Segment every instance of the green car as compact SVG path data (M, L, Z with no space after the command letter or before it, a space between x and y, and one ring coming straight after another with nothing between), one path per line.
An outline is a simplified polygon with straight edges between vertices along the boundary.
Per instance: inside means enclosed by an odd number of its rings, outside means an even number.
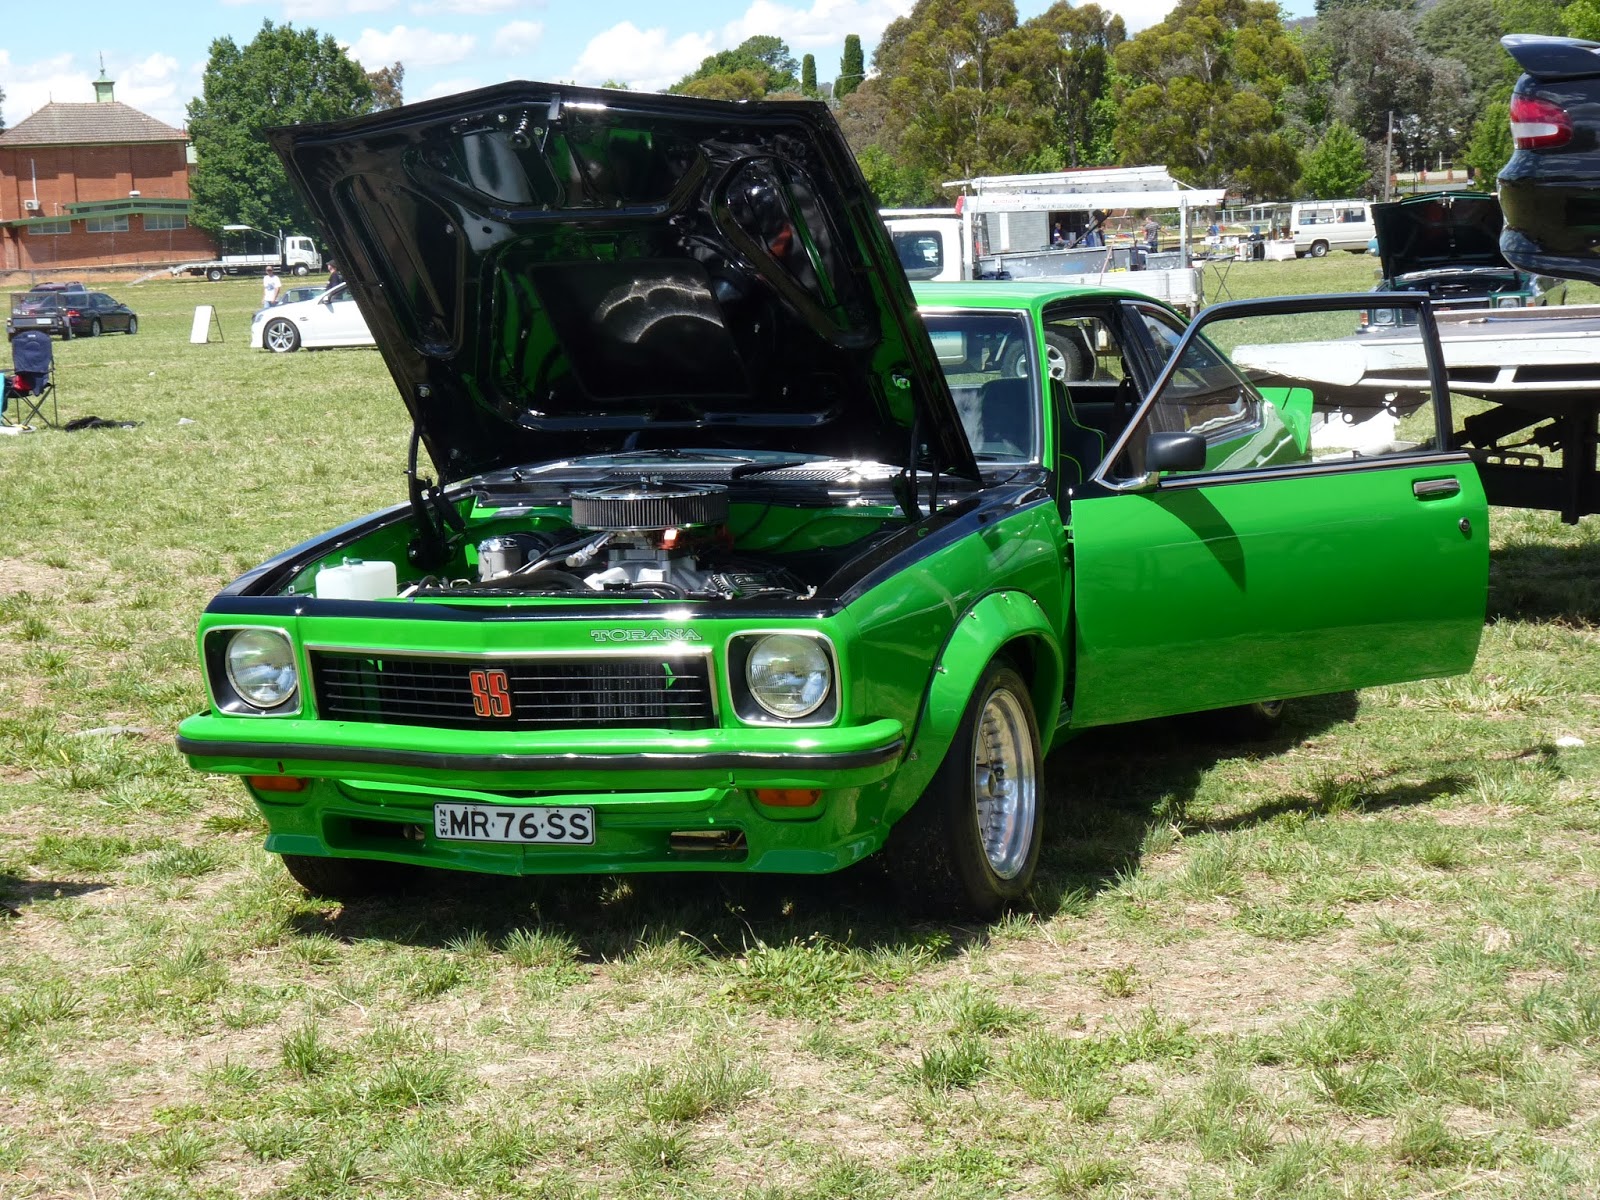
M515 82L350 121L277 131L274 142L342 264L414 422L408 499L284 553L232 583L206 608L198 638L210 703L181 726L177 744L197 769L240 775L268 822L267 847L309 891L340 898L399 889L419 866L508 875L651 871L834 872L880 851L911 908L988 916L1027 897L1049 808L1041 759L1082 728L1210 708L1269 721L1285 698L1468 670L1483 623L1488 558L1485 501L1473 464L1450 447L1448 401L1426 301L1406 296L1431 344L1429 378L1368 393L1345 371L1339 342L1370 295L1222 305L1194 323L1131 291L1033 284L909 285L845 141L820 103L743 104ZM1389 445L1339 446L1336 415L1364 405L1390 419Z

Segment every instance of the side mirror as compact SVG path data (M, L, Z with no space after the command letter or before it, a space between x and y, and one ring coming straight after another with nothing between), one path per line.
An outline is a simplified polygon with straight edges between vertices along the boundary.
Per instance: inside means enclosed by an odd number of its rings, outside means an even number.
M1206 442L1202 435L1192 432L1159 432L1150 434L1146 447L1145 460L1147 472L1188 471L1203 470L1206 464Z

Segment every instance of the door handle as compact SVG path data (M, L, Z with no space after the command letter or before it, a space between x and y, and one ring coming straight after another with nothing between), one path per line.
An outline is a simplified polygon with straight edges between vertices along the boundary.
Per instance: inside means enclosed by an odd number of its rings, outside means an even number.
M1459 494L1462 486L1457 478L1444 478L1442 479L1421 480L1413 482L1412 489L1415 497L1421 500L1436 499Z

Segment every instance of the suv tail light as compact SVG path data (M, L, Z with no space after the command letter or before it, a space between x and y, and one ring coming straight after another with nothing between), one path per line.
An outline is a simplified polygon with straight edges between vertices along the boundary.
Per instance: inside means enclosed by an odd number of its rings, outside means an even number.
M1561 146L1572 140L1572 121L1565 110L1551 101L1531 96L1513 95L1510 102L1510 127L1516 149L1543 149Z

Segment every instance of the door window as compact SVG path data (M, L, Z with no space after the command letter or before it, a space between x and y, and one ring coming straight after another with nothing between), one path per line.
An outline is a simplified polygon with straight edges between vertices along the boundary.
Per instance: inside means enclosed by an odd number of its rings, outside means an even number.
M1430 381L1425 341L1417 325L1397 330L1395 336L1359 332L1358 301L1345 305L1307 301L1306 311L1232 315L1207 321L1175 349L1170 346L1171 328L1146 309L1145 325L1159 354L1176 355L1106 475L1113 479L1138 479L1146 473L1145 451L1153 433L1194 433L1205 441L1204 467L1167 472L1175 476L1318 467L1432 453L1445 447L1439 410Z

